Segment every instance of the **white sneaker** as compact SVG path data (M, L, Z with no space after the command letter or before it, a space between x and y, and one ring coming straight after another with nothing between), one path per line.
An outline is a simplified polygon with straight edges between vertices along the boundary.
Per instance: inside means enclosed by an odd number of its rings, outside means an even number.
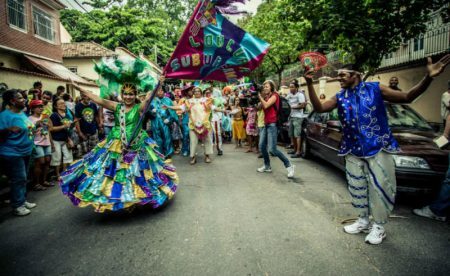
M14 215L19 216L25 216L31 213L31 211L24 206L20 206L20 207L14 209Z
M426 206L420 209L413 209L413 213L419 216L426 217L432 219L434 219L440 221L446 221L446 217L438 216L435 214L433 212L429 207L430 206Z
M272 172L272 170L269 166L268 169L265 165L257 169L258 172L263 173L267 172L268 173Z
M370 233L366 236L365 241L366 242L373 245L381 244L384 238L385 240L386 236L386 233L384 227L378 224L374 223L372 226Z
M344 226L344 232L351 234L357 234L362 232L367 233L369 233L369 225L370 227L369 220L366 218L359 218L352 224Z
M288 167L287 166L288 176L287 174L288 178L293 178L294 176L295 169L295 165L290 164L292 165Z
M36 203L32 203L25 201L24 206L26 207L24 208L30 209L34 208L38 205Z

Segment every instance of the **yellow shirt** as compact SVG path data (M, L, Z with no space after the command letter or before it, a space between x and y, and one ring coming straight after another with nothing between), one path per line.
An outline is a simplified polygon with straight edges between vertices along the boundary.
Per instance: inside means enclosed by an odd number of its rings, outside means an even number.
M257 127L260 128L261 128L265 126L264 115L264 110L262 109L257 112Z
M47 105L44 106L42 114L47 115L48 117L53 113L52 110L52 102L48 102Z

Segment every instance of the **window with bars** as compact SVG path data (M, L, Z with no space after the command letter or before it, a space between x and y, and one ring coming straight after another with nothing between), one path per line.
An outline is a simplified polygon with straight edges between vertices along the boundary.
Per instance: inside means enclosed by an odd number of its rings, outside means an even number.
M33 7L33 21L34 31L36 35L47 40L54 42L55 40L55 34L54 21L52 17L48 14L41 10L35 7Z
M24 0L7 0L8 22L9 24L21 29L26 30L26 22L25 9Z

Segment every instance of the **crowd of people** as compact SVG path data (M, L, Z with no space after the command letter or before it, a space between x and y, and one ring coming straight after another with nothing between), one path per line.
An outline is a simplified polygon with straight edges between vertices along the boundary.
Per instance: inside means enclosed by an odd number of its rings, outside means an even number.
M25 216L37 205L26 200L26 187L29 163L33 163L32 176L33 190L41 191L52 185L48 178L49 166L53 167L63 192L78 206L92 205L99 211L125 209L136 204L150 204L156 208L166 202L175 194L178 178L170 158L177 153L190 158L190 165L197 164L199 144L204 148L204 163L211 163L215 147L219 157L224 154L222 143L234 141L236 149L246 146L246 152L260 153L264 163L256 171L263 173L272 172L270 154L280 159L287 171L288 178L294 177L296 167L277 146L282 105L282 100L273 81L267 80L261 86L255 85L215 88L211 82L204 87L188 85L171 90L157 89L155 98L150 102L150 93L140 94L136 85L124 83L120 92L120 98L103 99L73 83L73 87L81 92L81 98L74 103L63 87L58 87L55 94L42 90L42 84L37 82L29 92L13 89L3 92L3 104L0 116L0 158L11 186L11 204L16 215ZM368 232L365 241L371 244L380 244L386 237L385 225L394 205L396 193L395 165L391 153L399 152L399 146L389 127L384 102L409 103L424 93L434 77L440 74L450 61L450 54L434 64L429 61L427 74L417 85L405 92L399 93L398 80L391 80L388 87L375 82L363 82L359 68L347 64L337 72L342 90L329 99L319 98L314 89L311 72L305 72L304 76L310 99L315 111L321 113L337 108L343 134L339 154L345 156L347 180L353 206L359 213L358 221L343 228L346 233L353 234ZM289 130L291 141L291 159L301 156L301 132L307 100L297 81L293 80L289 86L289 93L285 99L290 105ZM440 208L448 209L448 175L438 199L427 207L414 210L414 214L444 220ZM73 163L75 150L82 159ZM159 81L164 84L164 76Z
M27 188L36 191L44 191L55 185L55 181L61 177L61 172L66 171L69 165L91 151L110 134L118 120L117 113L94 100L86 93L82 93L74 101L63 86L58 86L55 93L43 89L43 84L37 80L29 91L4 88L0 126L2 133L0 148L6 166L4 172L11 181L12 206L16 215L28 215L33 205L25 200ZM191 166L197 163L199 146L204 147L204 163L211 163L214 149L219 157L224 154L223 143L235 143L236 150L245 147L245 152L258 154L265 162L258 172L271 172L269 153L280 158L287 169L289 178L294 176L294 167L285 155L276 148L278 131L277 118L280 98L272 81L266 81L263 86L252 84L237 86L214 87L212 83L203 84L204 89L189 84L182 87L176 86L171 89L159 89L145 114L142 128L154 141L160 154L170 162L172 155L189 156ZM305 106L306 98L297 81L293 81L290 86L290 93L287 98L291 105L292 111L291 130L293 145L292 157L299 157L299 142L302 110ZM137 93L136 102L144 102L148 93ZM125 101L117 97L109 97L108 101L117 103ZM18 157L17 162L21 165L6 162L12 157Z

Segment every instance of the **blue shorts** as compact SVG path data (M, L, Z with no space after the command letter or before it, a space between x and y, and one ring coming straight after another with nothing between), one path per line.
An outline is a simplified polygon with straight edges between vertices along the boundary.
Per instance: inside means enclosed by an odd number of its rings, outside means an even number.
M51 156L52 154L51 146L42 146L36 145L35 148L33 158L38 159L36 158L41 158L47 156Z

